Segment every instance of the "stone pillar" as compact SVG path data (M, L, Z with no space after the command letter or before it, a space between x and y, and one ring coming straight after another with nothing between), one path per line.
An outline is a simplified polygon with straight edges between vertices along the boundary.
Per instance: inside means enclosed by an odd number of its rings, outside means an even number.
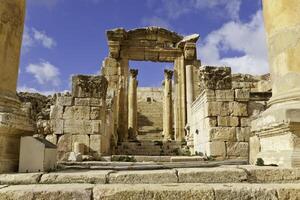
M193 149L194 143L194 139L193 134L190 129L192 119L191 109L192 111L192 105L194 98L194 86L193 88L194 80L193 75L194 69L193 71L194 66L192 65L187 65L185 69L186 69L186 89L187 107L187 123L185 128L186 130L187 135L186 137L187 145Z
M0 172L14 171L18 169L19 150L20 142L20 136L32 134L33 127L25 113L21 111L20 104L16 96L16 91L20 57L21 44L24 26L25 8L25 0L1 0L0 3Z
M189 125L191 118L191 109L194 97L193 80L193 66L191 65L187 65L186 68L186 89L187 107L187 122Z
M137 80L138 70L134 69L130 69L129 80L128 100L128 129L129 139L132 140L136 140L137 132L137 90L138 82Z
M284 166L300 167L300 56L300 3L296 0L263 0L263 7L265 24L267 35L270 68L271 74L273 95L269 102L269 108L256 120L252 122L252 131L259 137L260 145L260 151L256 158L262 158L266 164L276 164Z
M164 73L164 95L163 114L163 130L164 140L172 140L173 138L173 117L172 113L173 113L172 93L172 81L173 71L169 70L165 70Z

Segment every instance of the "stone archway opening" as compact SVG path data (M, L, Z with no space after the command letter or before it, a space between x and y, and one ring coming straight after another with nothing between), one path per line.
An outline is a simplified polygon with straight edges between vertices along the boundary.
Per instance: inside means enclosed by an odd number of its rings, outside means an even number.
M164 70L167 69L174 70L174 63L170 62L129 61L130 68L138 69L138 74L137 79L138 83L137 92L137 135L136 139L139 141L164 141ZM173 115L171 115L172 119L171 125L171 133L173 137L169 139L174 139L174 123ZM173 100L172 100L171 110L173 114Z

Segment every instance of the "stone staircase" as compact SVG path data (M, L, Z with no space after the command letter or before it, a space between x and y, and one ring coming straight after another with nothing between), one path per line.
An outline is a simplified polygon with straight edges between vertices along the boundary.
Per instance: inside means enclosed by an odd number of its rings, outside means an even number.
M300 177L299 168L261 167L242 165L236 165L232 166L225 166L201 168L181 168L158 170L127 170L123 171L109 170L67 170L48 173L5 174L0 174L0 199L10 200L29 199L37 199L92 200L125 200L129 199L136 200L146 199L163 200L191 200L195 199L204 200L247 200L251 199L256 200L299 200L300 196Z
M163 137L162 134L162 130L156 130L150 131L144 130L140 130L138 134L137 139L139 141L162 141Z
M173 156L178 155L179 150L181 147L181 142L173 141L140 141L136 142L123 142L118 145L116 150L116 154L119 155L136 155L155 156Z

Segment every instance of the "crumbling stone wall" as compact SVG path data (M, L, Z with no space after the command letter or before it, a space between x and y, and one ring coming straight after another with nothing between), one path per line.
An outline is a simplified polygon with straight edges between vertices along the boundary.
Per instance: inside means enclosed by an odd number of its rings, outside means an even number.
M232 75L230 67L216 67L204 66L199 69L200 85L200 89L201 93L193 103L192 108L192 117L190 129L194 141L191 149L196 153L201 153L219 159L231 159L233 158L248 159L248 146L250 134L250 117L266 109L266 103L270 97L271 92L259 92L257 85L260 80L250 75Z
M83 154L93 156L94 159L99 159L102 154L110 152L110 145L111 135L111 127L109 127L110 122L106 122L108 115L110 119L111 114L107 109L106 105L107 81L104 76L90 76L78 75L73 77L72 82L72 94L70 95L57 96L55 105L51 106L50 118L53 134L47 135L46 139L47 139L58 146L58 160L66 160L70 152L74 151L74 144L77 143L84 144L84 150Z

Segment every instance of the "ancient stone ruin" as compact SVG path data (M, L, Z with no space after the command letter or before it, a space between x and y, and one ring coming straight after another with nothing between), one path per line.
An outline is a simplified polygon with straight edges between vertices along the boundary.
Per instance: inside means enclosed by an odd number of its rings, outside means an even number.
M0 174L0 199L76 199L241 199L299 199L300 136L299 123L300 68L299 47L300 4L293 0L263 0L264 14L268 40L271 73L260 76L245 74L233 74L228 66L204 66L197 56L197 46L198 34L183 36L169 30L157 27L149 27L127 30L120 28L107 31L109 55L103 61L100 74L90 75L73 75L71 92L57 93L47 97L39 94L17 93L16 88L22 35L24 26L25 0L0 0ZM139 75L134 66L129 66L129 60L138 61L169 62L173 69L165 69L161 88L142 88L138 86ZM33 162L32 166L41 166L33 173L16 173L19 166L19 154L22 166L30 166L29 158ZM37 163L33 158L38 154L42 156ZM23 172L32 172L34 167L29 170L21 166ZM38 145L39 153L34 152L34 145ZM50 160L45 149L52 153ZM56 158L57 164L54 170L53 163ZM20 144L21 137L23 142L20 154Z

